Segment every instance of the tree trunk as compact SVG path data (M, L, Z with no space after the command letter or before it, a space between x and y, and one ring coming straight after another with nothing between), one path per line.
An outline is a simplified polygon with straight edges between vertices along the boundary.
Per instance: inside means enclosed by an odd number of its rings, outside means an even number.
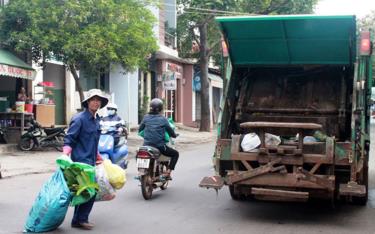
M80 104L84 100L84 96L82 87L79 81L79 77L76 70L75 66L71 64L72 65L68 65L69 68L72 74L75 81L75 84L77 89L79 93L80 99ZM81 108L83 108L82 105L83 104L81 104Z
M210 130L210 115L209 96L209 92L208 69L208 56L207 27L207 23L203 23L203 24L199 26L200 38L200 56L201 84L201 118L200 127L199 131L205 131L209 132Z

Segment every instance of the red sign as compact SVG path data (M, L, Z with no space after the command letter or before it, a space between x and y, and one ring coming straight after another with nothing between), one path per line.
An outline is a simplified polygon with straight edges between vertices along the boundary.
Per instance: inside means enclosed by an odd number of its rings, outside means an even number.
M0 75L5 76L7 76L19 78L29 79L33 80L35 78L36 72L34 71L16 67L0 64Z
M166 65L166 71L169 72L175 73L176 77L178 78L182 78L182 70L183 70L182 66L172 63L167 62Z

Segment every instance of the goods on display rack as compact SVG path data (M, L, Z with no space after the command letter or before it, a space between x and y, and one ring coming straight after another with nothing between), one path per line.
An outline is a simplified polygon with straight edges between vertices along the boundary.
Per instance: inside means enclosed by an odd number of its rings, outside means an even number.
M50 126L55 124L55 116L54 87L54 83L52 82L45 81L38 83L39 84L34 87L34 94L36 98L39 101L35 101L35 115L36 121L42 125L44 127L50 127Z
M54 83L45 81L46 82L40 82L35 86L34 87L34 92L35 96L39 96L38 99L38 101L36 101L36 104L51 104L51 105L55 104L54 101Z
M29 123L33 117L33 113L21 112L0 112L0 128L5 130L6 132L7 138L7 142L10 143L17 143L20 138L21 134L27 129Z

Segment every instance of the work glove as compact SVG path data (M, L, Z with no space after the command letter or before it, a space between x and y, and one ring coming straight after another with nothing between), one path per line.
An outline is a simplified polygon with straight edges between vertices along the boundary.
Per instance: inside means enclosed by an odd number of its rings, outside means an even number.
M98 151L96 158L96 165L98 165L102 163L103 161L103 160L99 152Z

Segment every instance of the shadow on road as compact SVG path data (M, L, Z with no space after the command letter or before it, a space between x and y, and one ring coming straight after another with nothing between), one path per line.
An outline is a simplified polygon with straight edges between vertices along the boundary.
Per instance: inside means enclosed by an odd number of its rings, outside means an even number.
M241 218L251 220L254 222L277 224L307 224L332 225L344 227L347 225L346 219L342 219L343 215L347 217L355 217L357 214L365 211L367 207L344 204L337 204L333 207L330 201L313 201L306 203L297 203L287 202L283 203L277 202L270 202L256 201L250 200L252 201L233 201L236 205L237 212L240 212Z

